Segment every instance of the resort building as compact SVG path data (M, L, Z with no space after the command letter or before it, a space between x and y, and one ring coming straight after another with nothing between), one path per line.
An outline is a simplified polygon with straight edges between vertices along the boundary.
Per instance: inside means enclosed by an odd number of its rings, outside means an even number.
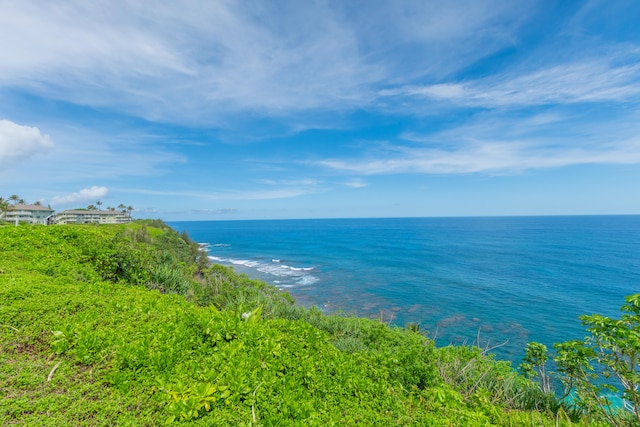
M57 224L122 224L131 222L133 218L125 212L106 210L91 210L77 209L75 210L66 210L53 216L50 223Z
M48 207L39 205L23 204L12 205L6 212L0 214L0 219L7 222L18 223L38 224L47 225L49 220L54 215L54 210Z

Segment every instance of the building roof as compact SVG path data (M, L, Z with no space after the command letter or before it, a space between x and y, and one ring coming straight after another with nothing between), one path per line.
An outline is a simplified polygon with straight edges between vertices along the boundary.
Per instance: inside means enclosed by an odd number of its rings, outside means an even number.
M120 211L98 210L75 209L70 209L72 210L66 210L58 214L72 214L93 215L124 215L124 212Z
M9 211L16 211L20 210L25 211L46 211L53 212L55 211L51 208L44 206L40 205L28 204L17 204L13 205L10 205L10 207Z

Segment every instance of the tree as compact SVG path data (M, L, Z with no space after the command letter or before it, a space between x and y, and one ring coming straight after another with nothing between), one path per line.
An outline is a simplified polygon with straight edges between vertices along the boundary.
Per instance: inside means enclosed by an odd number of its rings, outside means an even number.
M89 210L96 210L96 206L92 204L91 204L89 205L88 205L86 209Z
M98 210L100 210L100 206L104 203L103 202L102 203L99 199L95 204L96 204Z
M615 376L623 386L623 396L629 404L639 426L640 423L640 293L625 297L625 303L621 308L622 314L620 319L614 319L599 315L586 315L579 317L583 324L592 335L585 340L586 347L593 349L596 356L596 360L603 369L603 377Z
M5 198L0 197L0 213L2 213L2 214L6 212L10 209L10 206L8 200L3 199Z
M577 407L581 408L583 412L593 412L592 408L607 408L607 403L602 396L603 392L609 388L605 384L597 383L597 376L592 362L596 355L592 348L585 346L585 341L577 340L574 340L565 342L553 344L557 354L553 359L556 365L557 370L556 375L563 387L562 394L559 400L563 400L570 396L575 396L573 401ZM612 415L605 413L605 417Z
M120 203L122 204L119 204L117 208L123 212L124 213L126 213L127 208L124 204Z
M640 293L626 297L621 309L622 314L618 320L597 314L580 316L580 320L590 334L583 340L575 340L554 344L556 354L553 358L557 371L555 375L563 386L561 400L569 399L570 403L585 413L599 415L605 418L609 424L617 426L626 424L616 411L605 394L622 392L624 406L635 420L635 424L640 425ZM520 367L522 371L532 377L536 372L540 374L542 389L550 388L550 382L545 377L545 364L548 358L547 347L538 343L530 343L527 347L524 362Z
M524 359L519 368L527 377L532 378L539 376L540 385L543 392L547 393L551 392L551 387L550 378L546 371L546 363L548 359L548 352L547 347L543 344L535 342L531 342L526 346Z
M130 206L129 205L126 209L128 216L131 216L131 212L135 209L134 208Z
M43 205L42 204L40 201L36 201L34 204L34 205L39 206Z
M14 202L14 205L18 203L20 199L20 197L18 195L14 194L10 196L9 199L10 200Z

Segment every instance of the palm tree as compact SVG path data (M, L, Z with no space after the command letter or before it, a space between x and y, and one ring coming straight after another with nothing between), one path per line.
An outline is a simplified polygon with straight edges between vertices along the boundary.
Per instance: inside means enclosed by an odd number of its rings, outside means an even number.
M96 210L96 206L92 204L91 204L87 206L87 210Z
M134 208L130 206L129 205L126 209L128 213L128 216L131 216L131 212L135 209Z
M26 204L25 200L23 199L19 199L18 202L18 204Z
M8 200L3 199L5 198L0 197L0 214L2 214L9 210L10 206Z
M42 204L40 201L36 201L34 204L34 205L39 206L43 205Z
M124 213L126 212L127 208L124 204L120 203L122 204L119 204L117 208L123 212Z
M97 209L100 210L100 206L103 204L99 199L96 203Z
M14 202L14 205L17 204L20 199L20 197L18 195L14 194L10 196L9 199L10 200Z

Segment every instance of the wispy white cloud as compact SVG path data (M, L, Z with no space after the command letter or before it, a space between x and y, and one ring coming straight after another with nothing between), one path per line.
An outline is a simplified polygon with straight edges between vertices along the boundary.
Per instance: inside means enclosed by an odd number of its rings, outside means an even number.
M367 187L368 185L364 180L357 178L348 181L344 183L345 186L356 189L359 188Z
M0 120L0 168L4 169L22 162L38 153L46 152L55 146L49 135L43 133L36 127L20 125L8 120Z
M622 102L636 100L640 94L640 47L627 47L625 59L635 58L635 62L619 63L617 56L552 65L532 72L503 74L466 82L457 82L420 86L410 86L380 91L381 97L407 96L435 101L448 101L455 104L474 107L521 107L551 104L566 104L592 102Z
M128 177L158 176L169 172L172 165L185 163L187 159L184 155L163 150L150 148L145 152L144 147L136 150L129 147L110 145L100 140L85 146L65 144L54 157L48 160L54 162L42 166L53 174L60 171L66 172L61 176L53 178L57 181L69 181L93 178L98 179L116 179Z
M191 213L198 215L231 215L236 214L238 213L238 209L232 208L222 208L218 209L200 209L192 210Z
M289 188L281 188L277 189L263 188L252 190L248 190L234 189L230 188L219 192L211 192L168 190L155 190L140 188L118 188L119 193L129 193L156 196L169 197L191 198L197 200L222 201L243 201L260 200L283 199L292 198L317 193L319 190L315 188L293 187Z
M459 1L445 6L437 3L407 2L400 7L393 3L379 2L373 7L332 2L290 3L283 7L269 1L258 5L234 0L199 3L184 1L165 3L152 2L98 1L89 4L76 0L67 0L52 4L26 0L19 2L3 2L0 6L0 57L0 87L18 87L36 94L90 106L122 108L130 113L155 120L224 124L229 115L248 111L264 115L289 116L301 111L324 109L336 110L360 107L375 102L375 86L381 83L405 83L417 77L444 76L513 41L513 32L525 17L521 7L498 1Z
M588 164L640 164L640 121L636 112L614 113L615 122L604 116L585 124L583 116L553 111L519 117L507 116L499 111L483 114L462 125L438 132L408 132L403 134L393 143L381 144L359 156L340 158L327 158L314 164L351 174L369 175L386 174L467 174L471 173L514 174L529 170Z
M297 197L316 193L317 190L306 188L282 188L284 189L247 191L233 193L226 195L223 194L211 195L208 197L212 199L237 200L258 200L281 199Z
M102 186L93 186L89 188L82 189L77 192L65 195L53 197L50 202L53 207L63 207L71 205L80 204L88 202L93 203L105 197L109 194L109 188Z
M576 148L533 145L527 142L509 141L476 141L446 149L431 148L421 149L408 147L402 155L396 154L387 158L357 159L329 159L319 162L318 165L351 173L356 173L365 175L418 173L435 174L498 173L518 173L526 170L586 164L640 164L640 138L591 148Z
M299 186L310 187L318 185L322 183L317 179L305 178L300 179L284 179L280 180L268 179L264 179L258 180L259 183L268 185L273 186L289 186L287 187L295 186Z

